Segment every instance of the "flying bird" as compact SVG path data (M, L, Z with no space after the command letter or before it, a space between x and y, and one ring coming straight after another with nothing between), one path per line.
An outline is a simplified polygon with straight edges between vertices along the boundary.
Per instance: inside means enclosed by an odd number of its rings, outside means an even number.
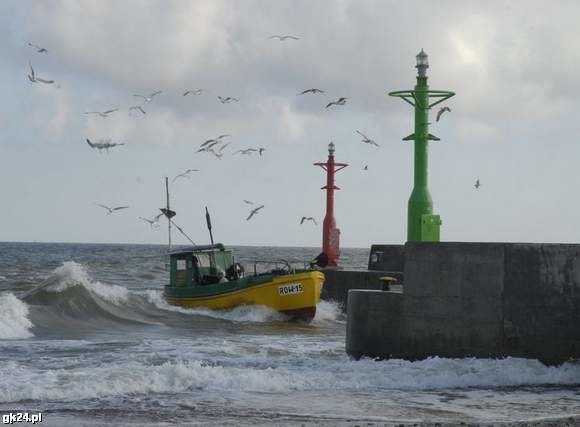
M112 109L104 111L94 111L84 112L84 114L97 114L102 117L104 118L108 117L108 115L119 110L118 108L114 108L116 109Z
M260 147L258 151L259 151L259 155L262 156L262 154L266 149L262 147Z
M35 72L30 62L29 63L31 73L28 75L28 79L33 83L40 82L46 84L50 84L54 83L54 80L48 80L40 78L35 75Z
M311 88L303 91L301 93L297 94L297 96L309 93L314 93L312 94L321 93L326 93L324 92L326 91L315 88Z
M441 108L440 109L437 114L436 119L437 123L439 121L443 113L447 112L451 112L451 109L449 107L445 106Z
M368 170L368 165L365 165L363 168L363 170L366 170L364 171Z
M188 90L183 93L183 96L187 96L189 94L199 95L206 91L205 89L197 89L195 90Z
M158 228L159 226L159 219L162 215L163 217L163 213L156 215L152 220L139 216L138 218L148 223L149 223L151 228Z
M135 97L143 98L145 101L146 102L151 102L153 99L153 97L163 92L160 90L159 90L147 96L136 94L132 95Z
M345 104L348 98L344 97L340 97L337 101L334 101L327 104L325 108L327 108L333 105L341 105L341 106Z
M251 155L253 152L257 152L259 150L254 148L249 148L247 149L243 149L235 151L233 154L235 154L239 153L243 155Z
M108 211L107 215L109 215L117 211L128 208L130 206L121 206L112 208L102 204L95 203L96 205L101 207L107 210Z
M258 211L262 209L265 206L263 205L260 206L252 210L249 215L246 219L246 221L250 220L254 215L258 213Z
M146 112L141 106L135 105L137 106L131 106L129 109L130 114L133 111L138 111L142 113L142 114L146 114Z
M373 140L369 138L358 130L356 130L357 133L363 137L362 142L365 143L379 147L378 146L380 145Z
M172 181L173 184L178 178L186 178L190 179L189 173L199 171L198 169L187 169L186 171L180 174L175 176Z
M227 146L231 144L232 143L228 142L226 143L220 147L219 146L218 153L221 153Z
M316 226L317 224L317 223L314 217L309 217L303 216L301 219L300 223L301 225L306 221L312 221Z
M123 143L116 143L110 142L112 141L108 139L104 140L100 140L97 142L92 142L87 138L86 140L89 146L94 149L98 149L100 153L101 149L105 149L108 153L108 149L111 148L122 145L126 145Z
M254 205L254 202L253 202L249 200L245 200L244 198L243 202L250 205Z
M479 178L477 178L475 183L474 186L477 189L481 186Z
M283 41L288 39L299 40L299 37L294 36L290 35L271 35L273 36L269 36L268 39L272 39L276 38L280 40L278 41Z
M237 98L231 97L228 96L228 97L217 96L221 103L224 104L232 102L232 101L239 102L239 101Z
M31 43L29 41L27 44L32 47L36 48L38 53L48 53L47 49Z

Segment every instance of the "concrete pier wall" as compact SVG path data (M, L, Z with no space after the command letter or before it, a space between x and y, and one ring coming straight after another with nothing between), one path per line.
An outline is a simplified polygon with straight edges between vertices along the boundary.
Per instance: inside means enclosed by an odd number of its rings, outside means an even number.
M547 363L560 363L570 358L580 358L580 245L538 244L425 242L406 244L403 293L351 290L348 297L347 352L357 358L363 356L389 358L419 359L436 355L446 357L488 357L519 356L539 359Z
M358 270L351 270L327 268L322 270L325 275L325 282L322 291L321 299L326 300L339 302L346 310L347 305L348 291L352 289L382 290L383 285L380 278L384 276L388 276L395 277L400 280L402 279L402 272Z

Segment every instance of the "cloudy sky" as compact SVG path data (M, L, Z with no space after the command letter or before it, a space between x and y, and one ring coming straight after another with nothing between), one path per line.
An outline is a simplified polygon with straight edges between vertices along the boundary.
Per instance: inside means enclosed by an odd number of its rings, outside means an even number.
M436 214L442 215L442 241L513 241L580 242L580 190L580 128L578 121L580 82L580 3L576 1L294 1L4 1L0 3L0 89L3 101L0 105L0 241L164 243L166 227L153 230L137 216L152 217L165 202L163 176L173 177L189 168L201 169L189 179L178 179L171 187L175 220L198 244L208 241L203 207L211 209L216 239L230 244L320 246L325 203L324 172L312 163L326 160L328 142L336 143L336 160L351 165L337 174L336 217L344 247L367 247L373 243L405 242L407 201L412 188L413 143L400 141L413 130L413 110L401 100L386 96L389 91L412 88L415 83L415 55L423 48L429 55L430 88L456 91L457 95L446 103L453 110L436 123L433 110L431 131L442 140L429 146L429 183ZM222 160L195 151L203 141L221 134L232 134ZM147 114L129 114L128 108L141 102L132 94L149 94L158 90L164 91L144 106ZM109 139L126 144L101 153L87 146L85 139ZM56 80L54 86L28 82L29 60L39 77ZM250 222L245 220L249 210L243 199L266 205ZM266 147L262 157L233 155L235 149ZM354 130L360 130L381 144L378 148L363 144ZM94 203L114 206L127 205L131 208L109 215ZM301 39L281 42L267 38L274 34L292 34ZM325 104L340 97L349 97L346 105L324 109ZM107 118L82 112L120 108ZM297 96L300 91L314 87L326 90L324 94ZM186 89L208 89L202 96L181 96ZM217 95L237 97L240 103L220 104ZM302 215L317 217L319 225L298 223ZM47 48L48 53L38 53L28 42ZM483 186L473 189L477 177Z

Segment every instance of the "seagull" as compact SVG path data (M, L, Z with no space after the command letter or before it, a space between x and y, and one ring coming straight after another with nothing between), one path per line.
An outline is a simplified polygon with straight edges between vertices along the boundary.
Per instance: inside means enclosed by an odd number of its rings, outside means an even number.
M337 101L334 101L327 104L325 108L327 108L333 105L343 105L347 102L345 101L349 98L344 97L340 97Z
M225 97L219 96L218 97L218 98L222 104L230 103L230 102L234 101L238 102L240 101L236 98L230 97L229 96L224 98Z
M262 156L262 154L266 149L262 147L260 147L258 151L259 151L259 155Z
M447 106L440 108L440 109L437 114L436 119L437 123L440 119L440 118L444 112L451 112L451 109L448 107Z
M148 223L149 223L151 228L158 228L159 226L159 218L164 214L162 213L155 216L153 220L150 220L146 218L139 216L138 218Z
M365 165L363 168L363 170L366 170L364 171L368 170L368 165Z
M264 205L262 205L252 210L249 215L246 219L246 221L250 220L254 215L258 213L258 211L264 207Z
M314 93L312 94L321 93L326 93L324 92L326 91L315 88L311 88L303 91L301 93L297 94L297 96L309 93Z
M378 147L380 145L373 140L369 138L358 130L356 130L357 133L363 137L362 142L365 143L373 145Z
M314 217L309 217L303 216L301 219L300 223L301 225L306 221L310 221L314 222L315 225L317 225L317 223Z
M249 149L244 149L238 150L232 154L236 154L239 153L245 155L251 155L252 152L257 152L258 150L259 149L251 148L247 148Z
M46 84L50 84L54 83L54 80L48 80L40 78L36 76L33 68L30 62L29 63L29 64L31 72L28 76L29 80L33 83L40 82Z
M475 183L474 186L477 190L481 185L479 179L480 178L477 178Z
M111 208L105 205L101 204L95 203L96 205L108 210L107 216L108 215L109 215L116 211L128 208L130 206L122 206Z
M32 47L36 48L38 53L48 53L47 49L44 48L37 45L33 44L29 42L27 44Z
M199 146L202 147L206 146L210 147L220 142L220 140L226 137L230 137L232 135L228 134L223 134L213 139L209 139L207 140Z
M269 36L268 39L272 39L276 38L280 40L278 41L283 41L287 39L299 40L299 37L294 36L290 35L271 35L273 36Z
M178 175L173 178L172 183L173 183L179 178L186 178L190 179L189 173L199 171L198 169L187 169L186 171Z
M108 139L104 140L100 140L99 142L92 142L87 138L86 140L88 144L91 148L95 148L99 150L99 152L103 149L105 149L108 153L108 149L116 146L125 145L124 143L116 143L110 142L112 141Z
M104 118L108 117L108 115L119 110L118 108L114 108L116 109L112 109L100 112L101 111L96 111L84 112L84 114L97 114L102 117Z
M188 90L183 93L183 96L187 96L189 94L199 95L206 91L205 89L197 89L195 90Z
M157 91L148 96L138 95L140 94L134 94L133 96L142 98L146 101L144 102L151 102L153 99L153 97L163 92L160 90L158 91Z
M138 111L142 113L142 114L146 114L146 112L141 106L135 105L137 106L131 106L129 109L130 114L131 112L132 111Z
M253 202L249 200L245 200L244 198L243 202L250 205L254 205L254 202Z

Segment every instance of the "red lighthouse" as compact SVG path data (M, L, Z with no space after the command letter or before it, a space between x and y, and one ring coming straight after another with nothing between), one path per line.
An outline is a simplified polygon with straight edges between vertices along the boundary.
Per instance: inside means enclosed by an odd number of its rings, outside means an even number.
M323 223L323 231L322 248L323 252L328 258L328 266L333 267L337 266L337 261L340 255L340 231L336 226L336 222L334 216L334 190L341 189L335 185L334 174L349 165L345 163L336 163L334 160L334 153L335 149L334 143L331 142L328 147L329 156L327 162L323 163L314 163L314 165L322 167L327 173L327 184L320 189L326 189L326 214Z

